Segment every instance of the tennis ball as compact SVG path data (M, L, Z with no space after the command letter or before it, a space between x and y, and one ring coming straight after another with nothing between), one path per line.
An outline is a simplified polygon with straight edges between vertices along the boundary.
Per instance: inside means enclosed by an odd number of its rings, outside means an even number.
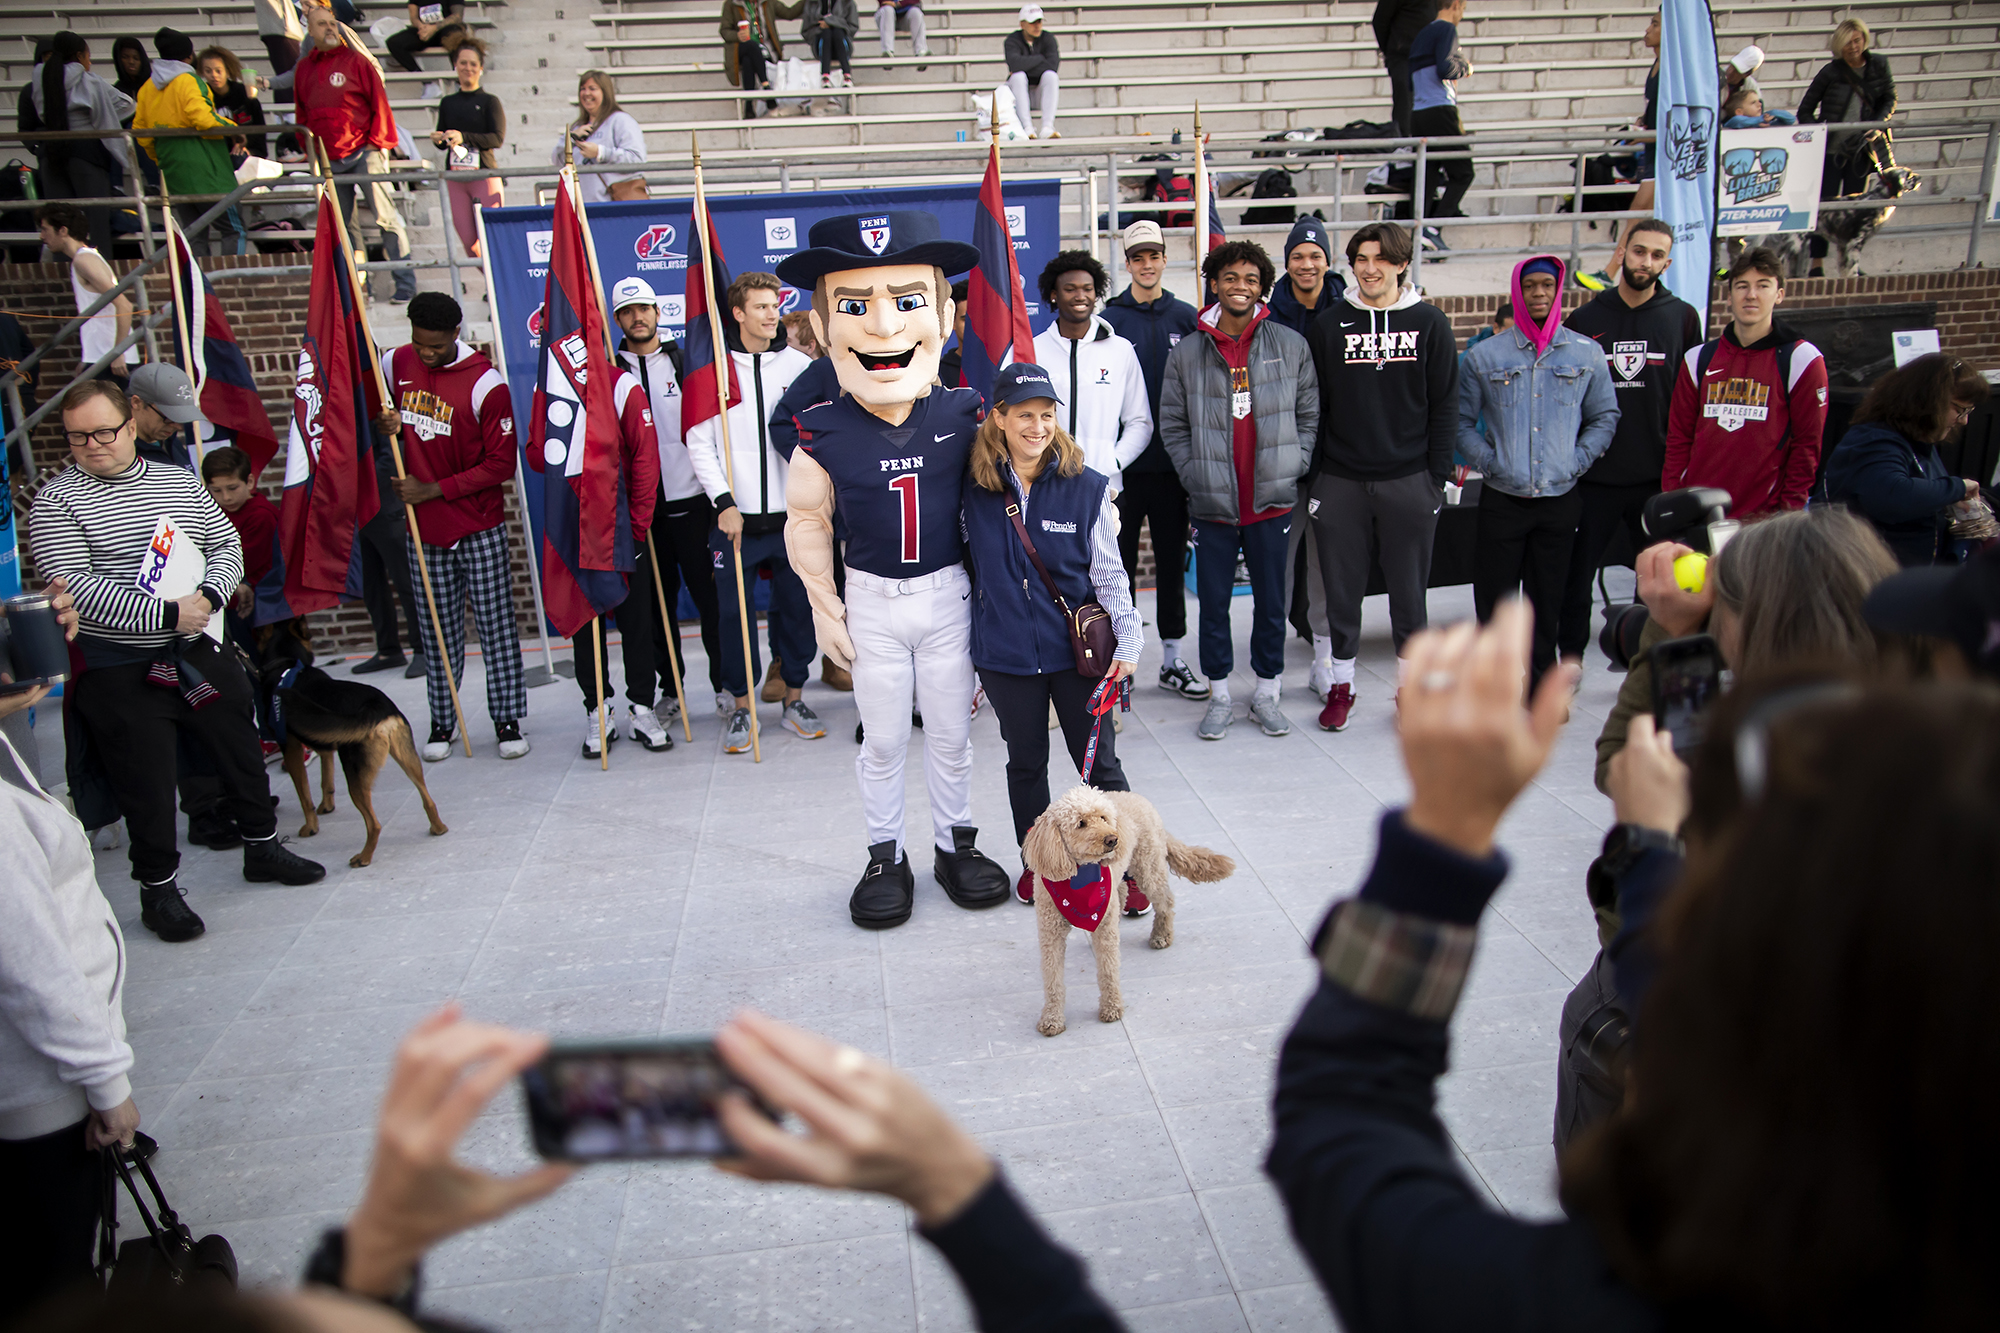
M1690 552L1675 559L1673 566L1675 580L1679 587L1690 594L1699 594L1704 587L1709 557L1697 552Z

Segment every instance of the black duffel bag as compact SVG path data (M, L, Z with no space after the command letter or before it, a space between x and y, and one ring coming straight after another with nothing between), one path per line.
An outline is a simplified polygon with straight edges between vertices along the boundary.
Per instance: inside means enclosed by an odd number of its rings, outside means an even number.
M162 1288L183 1288L221 1292L235 1290L238 1274L237 1261L228 1240L214 1233L197 1240L170 1206L149 1162L157 1145L141 1133L134 1148L108 1147L102 1150L104 1171L97 1272L109 1296L128 1298ZM134 1202L148 1234L117 1242L118 1181ZM134 1168L144 1177L157 1209L157 1218L142 1196L132 1174Z

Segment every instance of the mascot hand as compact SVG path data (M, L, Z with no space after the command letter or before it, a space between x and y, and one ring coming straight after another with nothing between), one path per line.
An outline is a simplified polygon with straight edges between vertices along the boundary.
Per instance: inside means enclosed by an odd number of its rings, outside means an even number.
M851 670L855 656L854 647L843 620L831 618L816 613L814 617L816 637L822 652L843 670Z

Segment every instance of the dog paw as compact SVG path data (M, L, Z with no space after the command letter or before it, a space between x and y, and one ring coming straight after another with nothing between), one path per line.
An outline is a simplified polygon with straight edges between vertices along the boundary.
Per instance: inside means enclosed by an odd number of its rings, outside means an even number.
M333 813L336 807L334 799L330 796L324 799L317 807L317 812L321 814L328 814Z
M448 827L440 823L433 826L429 831L431 837L442 836L449 831Z
M1052 1037L1060 1034L1066 1030L1066 1023L1064 1018L1061 1014L1052 1015L1045 1013L1037 1024L1037 1031L1047 1037Z
M297 836L302 838L316 836L319 830L316 821L310 821L299 829Z
M1122 1018L1122 1006L1101 1006L1098 1015L1101 1022L1108 1023L1119 1022Z
M1169 948L1173 941L1171 931L1156 931L1149 938L1150 947L1157 950Z
M349 859L348 865L352 868L362 868L371 865L372 857L361 853L357 853Z

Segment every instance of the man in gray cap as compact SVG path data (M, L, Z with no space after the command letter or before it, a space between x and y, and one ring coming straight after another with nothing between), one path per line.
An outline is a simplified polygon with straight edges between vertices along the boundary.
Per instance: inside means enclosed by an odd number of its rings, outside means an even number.
M194 388L187 374L173 364L154 362L138 366L129 380L129 396L137 450L142 457L191 468L191 455L182 428L200 419Z

